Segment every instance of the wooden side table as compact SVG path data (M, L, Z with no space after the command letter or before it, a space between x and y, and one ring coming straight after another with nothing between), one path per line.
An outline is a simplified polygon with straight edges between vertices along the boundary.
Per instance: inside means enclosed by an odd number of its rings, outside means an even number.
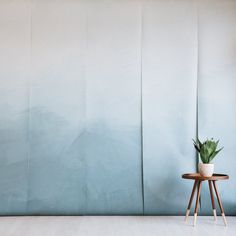
M216 221L217 217L213 192L212 183L214 188L216 195L221 211L225 226L227 226L227 223L222 203L216 185L216 181L229 179L229 175L219 174L215 174L214 173L212 177L204 177L202 176L198 173L191 173L187 174L183 174L181 178L195 180L190 198L186 212L185 221L186 219L187 222L190 211L192 203L196 188L198 189L197 192L196 202L195 206L194 215L194 221L193 225L195 226L196 224L198 208L199 199L200 199L201 188L202 182L206 180L208 181L211 199L212 206L214 218Z

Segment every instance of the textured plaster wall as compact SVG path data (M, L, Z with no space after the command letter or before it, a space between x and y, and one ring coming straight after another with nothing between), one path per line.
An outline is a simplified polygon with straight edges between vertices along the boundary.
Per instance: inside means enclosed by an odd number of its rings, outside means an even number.
M43 214L47 215L116 214L183 214L185 210L193 182L180 179L183 172L195 172L197 160L191 139L199 135L200 138L212 137L219 138L225 149L216 159L216 172L228 173L231 179L219 186L226 213L236 214L235 170L236 164L234 153L236 142L235 132L236 72L236 0L176 0L172 1L158 0L0 0L0 215L14 215ZM203 189L201 213L206 214L211 212L207 186Z

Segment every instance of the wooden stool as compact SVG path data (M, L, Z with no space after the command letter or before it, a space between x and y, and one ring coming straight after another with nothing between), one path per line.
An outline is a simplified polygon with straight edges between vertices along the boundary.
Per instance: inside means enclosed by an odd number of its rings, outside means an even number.
M192 173L188 174L184 174L183 173L182 178L186 179L190 179L195 180L190 198L186 213L185 219L187 222L190 211L192 202L195 192L196 188L198 188L197 193L195 208L194 213L194 222L193 224L195 227L197 218L198 205L200 197L202 181L208 180L209 187L211 199L212 206L214 218L216 221L217 217L213 191L212 184L213 182L213 185L217 198L221 211L222 216L225 224L225 226L227 226L227 222L226 220L224 211L222 203L220 198L219 193L216 186L216 181L219 180L224 180L229 179L229 176L228 175L220 174L213 174L213 176L211 177L204 177L202 176L198 173Z

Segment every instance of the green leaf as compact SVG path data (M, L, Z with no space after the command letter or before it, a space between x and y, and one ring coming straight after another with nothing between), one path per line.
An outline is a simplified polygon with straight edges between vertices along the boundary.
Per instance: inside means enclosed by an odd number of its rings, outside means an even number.
M197 139L197 141L199 145L200 149L202 145L203 145L199 139Z
M223 148L224 147L221 148L213 153L210 157L210 163L214 158Z
M200 148L198 143L193 139L192 138L194 146L197 151L200 152Z

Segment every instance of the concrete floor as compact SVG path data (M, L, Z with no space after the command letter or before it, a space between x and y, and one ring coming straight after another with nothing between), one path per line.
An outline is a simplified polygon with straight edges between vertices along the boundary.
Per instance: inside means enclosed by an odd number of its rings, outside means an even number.
M184 223L184 217L179 217L173 216L169 217L165 216L99 216L91 216L69 217L61 217L0 217L0 236L70 236L91 236L111 236L115 235L120 236L126 235L131 236L142 236L146 235L151 236L153 235L158 236L175 236L179 235L183 236L185 235L192 236L199 235L203 236L208 235L221 236L225 235L230 236L236 236L236 217L227 217L228 223L228 227L224 226L221 217L218 217L218 222L214 222L212 217L198 217L197 226L193 228L192 223L193 219L191 216L188 223Z

